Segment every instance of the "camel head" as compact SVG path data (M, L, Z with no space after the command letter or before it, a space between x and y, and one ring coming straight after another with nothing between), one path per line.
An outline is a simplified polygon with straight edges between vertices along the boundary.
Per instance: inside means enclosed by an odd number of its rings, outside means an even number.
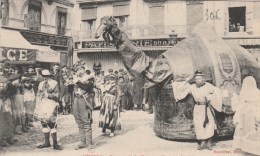
M95 38L99 38L102 35L105 41L109 42L113 42L113 40L114 40L116 36L113 34L119 30L117 24L116 20L111 16L103 16L105 17L101 18L100 24L96 32L95 37ZM111 39L112 37L112 41Z

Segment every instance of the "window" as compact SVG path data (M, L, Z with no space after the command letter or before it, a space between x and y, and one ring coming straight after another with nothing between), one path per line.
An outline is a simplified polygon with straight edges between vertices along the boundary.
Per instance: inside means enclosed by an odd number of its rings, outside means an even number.
M95 29L96 20L85 20L84 22L83 20L85 27L84 25L85 28L84 29L86 30L87 34L87 38L93 38L94 37Z
M35 1L30 1L30 3L28 7L28 13L26 17L25 15L25 22L27 26L30 29L28 30L40 31L41 27L41 11L42 7L41 2Z
M187 13L186 11L187 15L187 19L186 17L187 22L187 26L186 28L187 34L190 34L196 25L202 22L203 20L203 2L201 1L186 1Z
M229 13L229 32L245 32L246 30L246 7L231 7L228 9Z
M121 3L115 3L113 6L113 16L114 16L116 20L118 25L120 28L128 26L127 25L127 19L130 14L130 5L127 3L123 3L123 2Z
M86 34L83 35L87 37L88 38L93 38L94 36L96 24L97 12L97 8L95 7L91 7L89 8L83 8L82 11L81 19L83 23L83 29Z
M150 27L149 31L149 35L154 36L164 34L164 7L150 7L149 10L149 23Z
M57 11L58 9L57 18L57 33L60 35L65 35L66 33L67 16L67 12L66 9L62 8L58 8Z
M2 0L1 6L0 7L1 7L0 11L1 9L0 16L1 16L0 19L2 18L2 25L6 25L4 26L8 25L9 17L9 0Z
M114 18L116 19L116 20L119 27L120 28L128 26L127 25L127 16L119 16Z

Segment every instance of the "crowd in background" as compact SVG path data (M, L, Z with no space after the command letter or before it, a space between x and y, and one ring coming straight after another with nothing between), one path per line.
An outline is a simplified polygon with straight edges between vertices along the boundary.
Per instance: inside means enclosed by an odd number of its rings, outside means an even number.
M41 64L22 66L26 66L26 70L21 70L21 65L13 65L5 61L0 61L0 99L1 97L0 106L0 124L1 122L0 131L0 146L5 147L14 144L17 140L14 135L22 135L22 133L27 133L34 125L34 111L36 107L36 102L38 86L43 79L41 72L44 68ZM73 113L73 100L74 96L73 92L74 88L73 81L77 76L77 68L79 67L84 69L86 74L93 78L94 86L93 92L94 98L94 104L95 109L99 109L101 105L102 99L104 97L104 93L109 82L109 75L116 75L117 83L120 89L120 104L119 109L121 113L128 110L145 110L144 104L150 103L149 104L148 114L153 112L152 106L156 100L155 91L154 87L148 90L140 86L144 86L144 82L142 78L137 78L135 79L128 74L126 70L122 69L117 70L110 69L107 71L102 71L102 64L94 65L92 71L86 67L84 61L80 60L70 69L66 66L61 66L58 64L53 64L50 70L52 74L52 79L58 82L59 92L59 97L58 101L59 105L59 114L67 115Z

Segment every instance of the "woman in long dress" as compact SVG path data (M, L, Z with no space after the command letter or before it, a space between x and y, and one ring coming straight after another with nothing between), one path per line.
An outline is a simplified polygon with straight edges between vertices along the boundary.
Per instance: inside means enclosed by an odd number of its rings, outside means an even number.
M116 126L120 126L118 124L119 112L120 114L119 109L121 96L121 92L120 88L117 84L117 76L114 74L110 74L109 77L109 85L106 85L106 90L104 90L104 94L100 111L101 120L100 121L98 126L102 128L102 133L106 134L106 129L110 129L111 131L110 135L112 138L115 134L114 133Z
M250 76L249 76L245 78L244 79L242 85L242 86L239 97L235 101L237 102L232 101L232 108L235 112L234 118L233 119L234 123L236 126L233 143L233 148L236 149L240 149L245 152L260 155L260 100L260 91L257 87L254 77Z

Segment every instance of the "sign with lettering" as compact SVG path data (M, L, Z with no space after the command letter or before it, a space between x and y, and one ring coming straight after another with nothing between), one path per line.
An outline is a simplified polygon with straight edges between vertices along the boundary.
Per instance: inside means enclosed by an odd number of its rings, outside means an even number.
M52 51L38 51L36 55L36 60L40 62L52 62L59 63L60 61L60 52Z
M197 1L193 0L191 1L186 1L186 4L189 5L193 5L204 4L202 3L204 2L200 1L195 0Z
M68 37L62 36L57 36L55 35L42 33L38 32L34 32L25 30L21 30L20 32L23 37L31 43L38 44L42 44L52 46L60 46L67 47L68 45Z
M16 64L30 64L35 63L36 59L36 54L37 50L25 49L11 48L7 48L3 47L0 49L2 57L6 58L11 62L9 63Z
M179 42L185 38L176 38L178 39L174 42L172 39L168 38L162 38L160 39L141 39L131 40L131 41L135 46L140 47L150 47L171 46ZM82 41L82 48L114 48L114 45L112 44L110 44L104 41ZM75 49L77 49L79 48L78 43L79 42L75 43Z

